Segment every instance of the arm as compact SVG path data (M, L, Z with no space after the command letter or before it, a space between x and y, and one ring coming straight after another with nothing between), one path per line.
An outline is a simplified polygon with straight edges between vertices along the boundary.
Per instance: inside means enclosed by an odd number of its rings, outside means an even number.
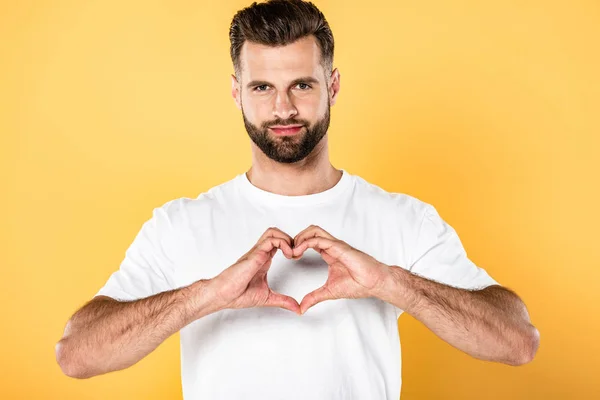
M501 362L511 365L520 365L530 362L534 357L539 345L539 332L531 323L526 307L517 295L511 291L498 285L493 285L481 290L470 290L456 288L423 278L399 267L390 266L389 277L376 296L404 310L424 324L439 337L455 347L478 359Z
M208 285L209 280L200 280L188 286L160 293L134 301L118 301L106 296L98 296L77 311L67 323L63 337L55 347L57 361L66 375L77 378L87 378L112 371L124 369L136 363L151 352L166 339L193 321L218 310L214 301L214 291Z

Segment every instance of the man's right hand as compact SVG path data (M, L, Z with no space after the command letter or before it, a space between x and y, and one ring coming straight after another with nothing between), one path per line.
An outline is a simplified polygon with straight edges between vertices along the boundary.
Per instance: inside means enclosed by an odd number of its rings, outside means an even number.
M282 250L286 258L293 259L292 253L293 239L288 235L277 228L271 227L262 235L254 247L240 258L236 263L224 270L218 275L211 279L218 300L221 304L221 308L229 308L233 309L259 307L281 307L301 315L299 305L294 298L272 291L267 282L267 273L271 265L272 259L278 249Z

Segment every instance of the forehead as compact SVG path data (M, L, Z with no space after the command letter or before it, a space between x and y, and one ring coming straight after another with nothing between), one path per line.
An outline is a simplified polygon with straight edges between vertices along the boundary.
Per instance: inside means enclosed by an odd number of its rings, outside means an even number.
M323 69L320 64L320 50L315 38L311 35L300 39L288 45L274 47L247 41L243 44L240 54L240 63L242 71L242 80L246 81L258 79L268 79L271 77L288 77L291 79L299 75L305 76L306 75L318 78L322 75L318 72Z

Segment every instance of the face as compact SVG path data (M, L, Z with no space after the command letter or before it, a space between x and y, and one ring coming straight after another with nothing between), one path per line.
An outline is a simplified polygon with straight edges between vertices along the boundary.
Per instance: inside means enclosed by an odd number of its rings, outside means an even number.
M314 36L308 36L286 46L272 47L245 41L240 55L241 77L240 82L232 75L232 94L238 107L242 112L245 127L252 141L268 158L281 163L295 163L308 156L327 133L330 117L330 106L334 104L339 90L339 73L336 68L327 80L321 62L320 51ZM286 127L294 129L277 129Z

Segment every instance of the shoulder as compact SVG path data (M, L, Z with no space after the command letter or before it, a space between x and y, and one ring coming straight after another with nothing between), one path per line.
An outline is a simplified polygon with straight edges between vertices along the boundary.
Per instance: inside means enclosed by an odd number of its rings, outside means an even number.
M400 220L411 225L417 225L421 223L425 217L432 215L436 213L435 208L430 204L412 195L403 192L393 191L389 191L376 184L367 181L362 177L355 175L358 198L364 197L368 199L372 207L377 207L378 212L382 211L395 216L396 220Z
M226 202L235 197L231 195L235 189L232 179L198 194L195 198L189 197L181 197L169 200L154 208L153 213L153 218L166 222L173 228L191 228L200 221L206 221L212 217L215 212L225 212L228 206Z

